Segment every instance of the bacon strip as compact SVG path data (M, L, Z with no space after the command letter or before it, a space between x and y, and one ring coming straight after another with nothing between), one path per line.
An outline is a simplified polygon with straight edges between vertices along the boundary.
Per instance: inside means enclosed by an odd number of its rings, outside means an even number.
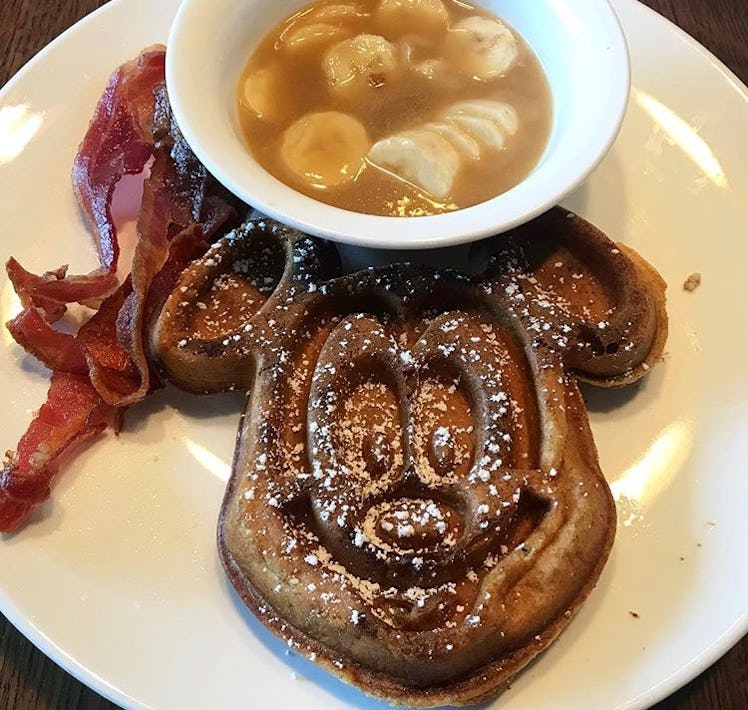
M111 214L111 202L115 187L123 175L141 173L152 154L151 129L154 105L153 89L165 79L165 49L160 46L146 50L136 59L123 65L113 73L98 104L73 166L73 184L77 199L92 223L101 267L86 275L66 275L67 266L39 277L26 271L12 258L6 266L11 281L26 307L34 306L43 310L52 323L63 315L67 303L101 300L117 287L116 275L119 253L117 234Z
M65 304L45 296L42 292L47 284L64 280L67 270L67 265L62 266L55 270L46 272L40 276L34 274L24 269L16 259L11 257L6 264L6 271L15 291L25 308L38 308L43 312L48 322L54 322L63 316L66 310Z
M6 325L13 338L29 353L51 369L56 371L86 375L88 371L87 363L79 344L74 336L60 332L54 329L44 317L42 311L34 307L25 309Z
M0 478L0 531L11 532L20 525L34 506L48 497L50 482L57 472L64 457L73 447L94 436L105 429L114 410L104 404L86 375L57 372L53 374L47 400L19 442L16 453L5 462Z
M115 187L123 176L141 173L152 154L152 125L154 110L154 89L165 80L165 50L161 45L144 51L138 58L119 67L111 77L98 104L75 160L72 172L73 185L79 204L86 211L95 231L101 264L110 273L116 271L119 252L116 229L111 215L111 203Z
M79 150L73 170L73 185L80 204L90 219L95 234L102 268L84 276L67 276L67 266L36 277L11 258L6 267L25 310L7 325L15 339L28 351L54 370L47 400L0 475L0 531L16 530L34 505L49 495L49 487L65 453L119 419L125 408L141 400L162 383L152 374L146 351L146 331L184 266L207 249L208 240L237 215L233 199L217 184L191 152L173 120L164 82L164 49L151 48L118 69L110 79ZM144 187L144 195L138 222L138 238L130 276L117 288L115 280L120 247L111 214L111 202L116 184L123 175L141 172L151 158L155 159ZM59 333L50 324L63 316L67 303L102 300L101 305L75 336Z
M97 312L79 331L77 338L87 363L89 376L95 388L104 401L113 406L118 406L119 401L139 385L140 380L138 372L133 366L128 353L118 340L118 323L122 309L132 292L131 280L129 276L121 287L105 301Z
M172 117L164 83L156 87L153 126L153 162L150 173L144 184L143 200L137 226L138 238L132 264L132 290L123 304L118 320L118 341L129 359L129 370L137 373L127 390L109 388L100 374L100 367L95 359L89 359L92 374L105 400L119 406L127 406L141 400L151 388L151 377L143 340L144 310L151 283L166 263L169 253L169 243L172 236L200 221L207 180L207 172L186 144Z
M120 407L131 405L139 401L160 384L150 371L144 335L151 287L160 272L167 267L172 252L171 245L176 238L187 239L192 246L188 250L193 259L201 244L204 251L215 232L235 216L235 211L225 193L194 155L182 135L173 117L165 84L156 87L153 126L154 159L149 176L144 184L143 199L137 227L138 238L132 264L132 290L123 303L117 322L117 339L122 349L129 357L128 373L137 373L130 381L130 390L108 387L96 357L87 356L92 378L105 401ZM183 243L178 250L183 253L186 247Z

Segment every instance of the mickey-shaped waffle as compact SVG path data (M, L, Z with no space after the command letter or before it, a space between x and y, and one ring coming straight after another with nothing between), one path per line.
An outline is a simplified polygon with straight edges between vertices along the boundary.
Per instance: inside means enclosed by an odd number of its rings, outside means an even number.
M163 310L154 333L153 348L167 377L194 393L244 388L248 396L219 525L219 553L232 584L261 621L294 649L366 691L404 705L475 704L499 692L517 672L556 638L595 585L614 539L615 506L600 470L581 395L563 364L605 384L633 378L659 356L665 327L663 287L637 257L629 257L601 234L574 217L558 247L548 235L540 256L522 254L522 236L496 239L490 247L498 256L485 274L476 278L401 264L340 277L334 248L276 223L254 220L224 239L186 270ZM603 318L620 340L615 353L604 335L593 341L587 330ZM601 282L608 270L625 269L628 282L619 288ZM569 274L570 281L550 284L549 269ZM532 305L544 292L547 305Z

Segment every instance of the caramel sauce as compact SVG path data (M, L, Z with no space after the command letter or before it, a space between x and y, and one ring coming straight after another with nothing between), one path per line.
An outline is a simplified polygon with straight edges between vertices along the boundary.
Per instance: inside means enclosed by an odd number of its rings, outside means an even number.
M273 28L251 55L238 86L239 116L248 147L257 161L277 179L310 197L347 210L375 215L420 216L447 212L484 202L516 186L532 171L542 156L550 134L552 119L551 91L541 64L529 46L513 29L517 56L504 74L480 79L470 75L473 60L464 47L454 41L455 25L471 17L496 18L484 9L453 0L442 2L448 18L441 27L407 14L396 23L382 21L382 0L363 0L343 5L333 0L322 0L306 7ZM514 135L507 135L504 147L483 149L478 158L460 154L459 167L447 194L437 196L372 161L366 150L379 140L435 122L444 122L444 112L461 101L504 102L516 112L518 126ZM362 35L383 37L393 49L380 66L372 66L362 81L333 87L324 68L329 52L339 44ZM317 155L312 155L303 124L311 114L315 122L331 132L318 140ZM348 131L351 118L357 125L347 147L331 124L340 119L342 131ZM315 169L309 165L328 156L336 163Z

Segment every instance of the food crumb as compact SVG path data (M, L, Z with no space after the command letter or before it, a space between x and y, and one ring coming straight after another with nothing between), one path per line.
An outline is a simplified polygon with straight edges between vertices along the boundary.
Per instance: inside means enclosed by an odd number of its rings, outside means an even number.
M701 275L699 272L695 272L690 275L686 279L683 284L683 289L688 292L693 292L700 286L701 282Z
M640 616L637 612L629 610L629 612L628 612L630 616L636 619L639 619L640 617Z

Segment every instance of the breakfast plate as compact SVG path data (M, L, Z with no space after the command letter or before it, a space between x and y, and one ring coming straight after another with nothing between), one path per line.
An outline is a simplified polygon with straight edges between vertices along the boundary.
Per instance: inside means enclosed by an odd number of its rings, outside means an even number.
M745 475L748 378L744 355L748 342L742 305L748 296L743 270L747 258L746 224L748 93L736 78L687 36L634 0L615 0L632 58L632 92L627 117L615 146L589 180L563 203L634 248L659 269L669 285L670 336L665 360L641 386L610 393L585 391L601 462L618 504L619 526L613 553L596 589L562 638L521 674L496 704L506 708L645 708L676 689L719 657L748 630L748 571L741 562L748 533ZM223 575L215 550L215 523L230 465L242 399L234 395L198 399L167 388L128 413L123 434L107 437L77 456L56 485L54 501L39 508L29 525L0 544L0 610L46 654L96 690L126 708L232 707L247 703L308 708L384 707L290 652L246 612ZM96 260L70 187L69 174L75 151L106 79L115 67L151 43L166 40L177 1L114 0L44 49L0 94L0 213L2 253L38 270L68 262L75 272L85 272ZM0 389L6 397L4 447L13 447L47 390L46 373L4 335L0 356ZM347 263L359 265L402 258L402 254L347 250ZM8 281L0 280L0 311L5 322L20 308ZM455 262L464 252L416 254L422 260ZM682 288L687 276L698 271L703 284L691 293ZM123 223L132 215L132 205L122 198L117 205Z

